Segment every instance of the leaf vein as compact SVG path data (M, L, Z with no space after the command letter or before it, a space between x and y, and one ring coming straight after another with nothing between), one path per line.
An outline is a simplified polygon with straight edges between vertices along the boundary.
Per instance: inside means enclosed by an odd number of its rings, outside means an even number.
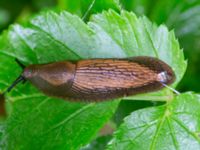
M187 128L182 122L181 124L181 121L176 118L172 117L172 118L176 123L177 121L177 125L178 124L184 129L186 129L184 130L188 133L195 139L200 143L200 137L199 137L194 133Z
M169 117L166 118L168 126L170 130L170 135L172 136L172 140L176 149L177 150L179 150L180 149L176 138L174 134L175 134L174 130L170 123Z
M165 117L166 119L165 114L167 111L167 107L165 111L165 112L161 118L159 120L158 124L156 128L156 131L154 135L150 146L150 150L154 150L155 148L154 149L159 133L160 129L161 131L162 126L165 121Z

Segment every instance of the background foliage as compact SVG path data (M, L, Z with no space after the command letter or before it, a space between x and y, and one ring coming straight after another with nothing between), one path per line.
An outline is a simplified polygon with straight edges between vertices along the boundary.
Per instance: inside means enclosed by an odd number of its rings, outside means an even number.
M177 96L167 89L152 93L134 96L122 101L118 100L100 103L93 103L89 104L68 102L47 97L42 94L29 84L24 85L20 85L9 94L6 95L6 104L2 102L1 106L0 145L2 149L116 149L177 149L200 149L200 100L199 95L193 93L184 91L194 91L198 93L200 89L198 84L200 71L198 65L200 61L199 57L200 53L200 2L197 0L190 1L176 0L155 0L151 1L145 0L78 0L74 1L70 0L31 0L27 1L23 0L2 0L0 3L0 30L1 34L0 39L0 91L3 92L12 82L21 71L18 65L15 63L14 58L17 58L25 64L44 63L62 60L77 60L87 58L104 57L122 57L144 55L157 57L165 61L174 69L177 79L173 87L179 86L176 88L183 93ZM2 116L5 104L7 116ZM184 60L183 53L188 61L188 66L186 71L186 61ZM149 101L132 101L134 100L151 100Z

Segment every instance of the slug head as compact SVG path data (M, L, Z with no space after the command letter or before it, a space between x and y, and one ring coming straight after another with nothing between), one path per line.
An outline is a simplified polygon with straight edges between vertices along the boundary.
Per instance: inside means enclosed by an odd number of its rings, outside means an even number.
M75 64L74 64L70 62L59 62L55 63L39 65L31 65L25 68L22 74L22 75L25 79L29 81L37 88L43 92L48 95L62 97L62 94L65 94L68 89L70 88L74 78L75 70Z
M67 92L65 91L71 86L75 71L75 64L74 64L70 62L61 62L49 64L37 65L31 65L26 67L21 64L18 60L16 60L19 65L23 68L24 68L22 73L12 84L7 90L6 92L10 92L18 83L24 83L28 80L29 81L37 88L45 93L45 94L53 96L57 96L62 97L62 94Z

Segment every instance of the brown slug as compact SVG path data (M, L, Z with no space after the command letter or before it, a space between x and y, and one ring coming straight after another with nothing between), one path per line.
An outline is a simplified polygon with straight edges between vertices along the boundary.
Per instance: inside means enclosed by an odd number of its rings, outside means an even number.
M118 98L126 96L158 90L164 87L163 83L164 85L172 84L175 79L175 75L171 67L162 61L156 58L143 56L138 56L140 57L135 57L119 59L94 59L82 60L75 62L65 61L52 63L48 64L34 65L27 66L22 73L11 86L7 91L9 91L19 82L28 80L36 87L40 90L47 95L75 101L101 101L111 99Z

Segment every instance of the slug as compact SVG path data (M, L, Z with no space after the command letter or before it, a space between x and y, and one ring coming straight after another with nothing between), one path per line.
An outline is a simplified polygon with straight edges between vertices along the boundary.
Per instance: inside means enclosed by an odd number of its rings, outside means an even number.
M22 73L8 89L8 92L17 84L22 81L30 81L34 86L47 95L74 101L101 101L133 95L140 93L144 93L158 90L164 87L164 85L168 85L172 83L175 79L175 75L171 67L164 62L156 58L144 56L135 57L118 59L115 58L111 59L93 59L81 60L76 62L64 61L46 64L32 65L25 67Z

